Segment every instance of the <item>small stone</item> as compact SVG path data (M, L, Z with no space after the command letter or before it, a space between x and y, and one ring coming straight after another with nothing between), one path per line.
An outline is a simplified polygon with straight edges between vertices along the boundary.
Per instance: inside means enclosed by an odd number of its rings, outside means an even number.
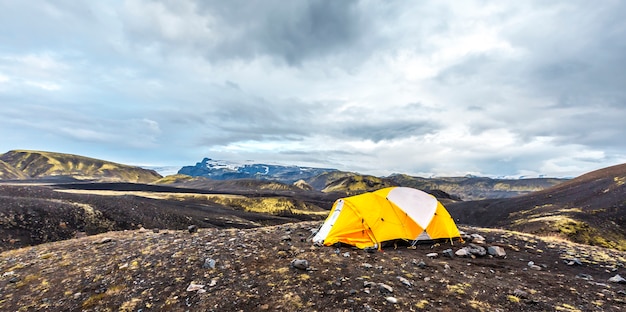
M205 290L203 288L206 286L202 284L197 284L193 282L191 282L187 288L186 291L196 291L200 293L201 292L205 292Z
M193 233L197 232L198 229L196 225L192 225L188 226L188 229L189 233Z
M626 284L626 279L622 277L618 274L608 279L609 282L615 283Z
M346 252L342 254L344 258L345 257L347 258L350 257L350 253L348 252Z
M536 265L532 265L528 267L530 267L530 269L540 271L542 268L540 266Z
M202 267L205 269L214 269L216 265L216 260L210 258L206 258L204 262Z
M528 297L528 293L520 289L516 289L513 291L513 295L519 298L523 299L527 299Z
M363 267L367 269L369 269L373 268L373 265L372 265L368 263L363 263L362 266Z
M307 260L301 259L293 259L291 263L291 267L302 270L306 270L309 266L309 262Z
M354 289L351 289L349 292L350 295L354 295L358 292Z
M429 253L425 255L429 258L434 258L438 257L438 254L436 253Z
M380 290L382 293L388 292L386 293L393 293L393 288L390 286L386 284L382 283L378 283Z
M101 240L93 242L93 244L103 244L108 243L113 241L114 240L110 237L105 237L101 239Z
M579 265L578 266L582 265L582 263L578 258L572 258L574 259L569 259L563 260L565 264L566 264L569 266Z
M576 278L583 279L583 280L592 281L593 279L593 277L592 276L587 274L580 273L576 275Z
M482 236L478 234L471 234L471 242L472 242L476 244L484 244L485 242L485 238Z
M2 278L6 277L13 276L15 275L15 271L8 271L2 274Z
M427 266L425 262L423 261L421 261L417 263L417 266L420 268L425 268Z
M467 248L461 248L455 252L455 255L459 257L466 257L470 255L470 254Z
M443 251L442 252L443 256L451 258L455 255L454 254L452 250L453 249L447 249Z
M398 301L398 299L394 297L389 296L389 297L384 298L387 299L385 300L393 304L396 304Z
M284 235L279 239L282 241L290 241L292 240L290 235Z
M152 233L159 233L160 231L160 229L156 228L155 227L152 231L154 232Z
M407 279L401 276L399 276L397 277L400 282L408 287L412 287L412 286L411 282Z
M368 281L364 281L364 288L370 288L375 285L376 285L376 283Z
M506 257L506 253L503 247L499 246L489 246L487 250L488 254L493 256L502 258Z

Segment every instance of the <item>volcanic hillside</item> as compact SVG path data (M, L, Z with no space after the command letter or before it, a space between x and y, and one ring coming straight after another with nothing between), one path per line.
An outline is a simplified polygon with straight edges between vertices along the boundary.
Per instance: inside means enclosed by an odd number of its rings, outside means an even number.
M626 163L591 172L569 181L544 190L513 198L454 203L446 206L451 214L461 223L489 227L499 227L542 235L565 237L576 242L619 249L626 250Z
M3 250L67 239L86 234L88 235L118 230L130 230L139 228L182 229L192 226L203 228L247 228L309 220L319 220L324 219L335 197L315 197L265 191L252 194L234 191L227 193L198 189L180 188L168 186L131 183L104 183L73 183L41 186L41 185L0 184L0 251Z
M1 160L0 161L0 180L7 179L23 179L27 178L25 174L19 170L12 166Z
M76 155L39 151L14 150L0 155L0 160L12 167L21 172L24 177L33 178L60 177L58 176L69 177L84 180L115 181L150 183L162 177L155 171ZM0 175L1 179L13 179L22 177L15 177ZM2 168L2 164L0 164L0 172L5 172Z
M141 230L108 233L7 251L0 253L0 310L8 311L488 311L623 311L626 307L626 284L619 277L625 275L626 252L577 244L553 238L548 239L510 231L470 228L460 228L472 234L472 241L417 245L415 249L400 245L372 253L347 247L317 247L307 239L322 222L317 221L250 229L201 229L197 231ZM500 247L503 253L497 256L445 257L446 250L478 249Z

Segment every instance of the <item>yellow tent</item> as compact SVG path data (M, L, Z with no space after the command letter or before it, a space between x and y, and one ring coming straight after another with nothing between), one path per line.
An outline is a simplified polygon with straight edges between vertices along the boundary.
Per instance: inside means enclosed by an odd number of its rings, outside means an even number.
M355 246L359 248L380 248L382 242L399 239L412 241L442 239L449 239L460 236L459 231L450 215L443 205L432 195L416 189L405 187L389 187L377 191L339 199L334 204L327 219L314 237L313 242L327 245L331 245L339 242Z

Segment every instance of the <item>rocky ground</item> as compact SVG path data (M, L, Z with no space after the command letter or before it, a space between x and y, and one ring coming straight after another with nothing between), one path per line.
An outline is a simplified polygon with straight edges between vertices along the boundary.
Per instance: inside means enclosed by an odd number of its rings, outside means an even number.
M313 221L250 229L141 230L112 232L7 251L0 253L0 311L315 311L626 311L626 281L619 282L618 275L626 276L626 252L571 243L554 237L543 238L509 231L461 227L467 234L474 234L471 251L469 236L462 242L417 245L414 249L404 245L388 246L381 251L368 252L347 247L320 247L312 245L307 239L322 222ZM502 248L506 256L475 255L446 257L445 253L484 252L489 246Z

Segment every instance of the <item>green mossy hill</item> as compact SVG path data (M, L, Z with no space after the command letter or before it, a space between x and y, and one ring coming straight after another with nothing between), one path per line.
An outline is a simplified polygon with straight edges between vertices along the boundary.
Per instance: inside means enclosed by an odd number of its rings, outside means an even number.
M198 178L187 175L181 174L176 174L172 175L169 175L157 180L151 183L156 184L169 184L182 183L190 181L194 181L198 179Z
M387 187L396 186L398 185L391 181L377 177L365 175L354 175L348 176L330 182L322 191L327 193L332 192L338 192L345 193L348 195L352 195L370 191L373 191Z
M24 174L24 173L7 163L1 160L0 161L0 180L7 179L5 180L16 179L24 179L28 177Z
M432 190L441 190L447 193L457 195L463 200L478 200L490 198L506 198L543 190L566 181L566 179L546 178L516 179L494 179L486 177L467 176L465 177L452 177L430 178L416 177L403 174L396 174L386 178L397 184L403 186L411 187L427 191Z
M305 181L316 190L322 190L335 181L348 177L358 176L357 173L338 171L334 171L330 172L326 172Z
M68 176L79 179L85 179L105 181L116 181L148 183L158 180L162 177L155 171L106 161L77 155L40 151L14 150L0 155L0 159L20 171L25 175L32 178L40 178L62 176Z
M303 180L299 180L295 182L294 181L293 185L303 190L308 191L313 191L314 189L312 186L305 181Z

